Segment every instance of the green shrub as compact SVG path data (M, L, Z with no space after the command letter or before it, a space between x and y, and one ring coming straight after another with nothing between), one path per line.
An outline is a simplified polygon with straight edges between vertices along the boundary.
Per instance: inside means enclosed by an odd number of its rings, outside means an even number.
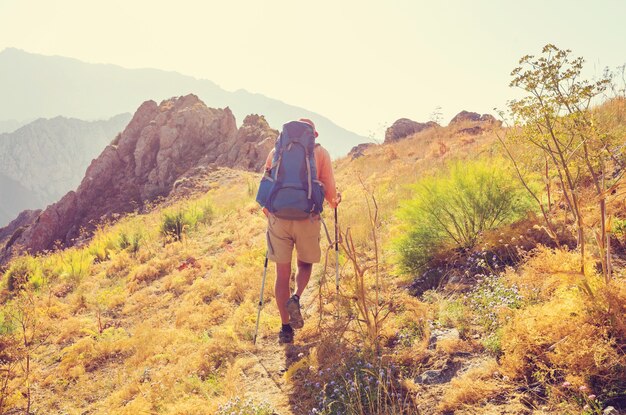
M110 259L111 252L115 250L116 246L114 239L113 240L114 236L107 232L103 229L98 229L94 235L89 245L88 249L88 253L94 257L98 262L102 262Z
M138 253L142 241L144 237L140 231L136 230L132 232L128 232L124 230L118 235L117 241L117 245L118 249L123 250L127 250L133 253Z
M94 256L89 253L86 249L69 248L57 254L57 258L55 266L55 270L60 277L67 282L76 287L81 280L88 275L94 260Z
M213 218L213 210L211 205L207 202L201 202L188 206L184 212L184 216L186 220L190 225L191 228L195 228L199 223L204 224L210 224Z
M412 199L405 202L398 212L405 234L397 243L397 248L400 255L400 263L404 271L414 273L420 272L435 255L449 249L459 248L468 249L475 245L481 232L515 221L528 211L530 205L527 192L520 188L512 173L501 163L495 160L483 160L471 162L456 162L442 174L420 180L414 187L414 195Z
M167 238L171 238L174 240L178 241L182 240L183 233L188 225L186 224L183 212L179 210L180 211L169 211L164 213L161 226L161 233Z
M181 241L184 234L196 228L199 223L206 224L211 223L213 216L213 211L211 205L207 202L202 203L193 204L184 209L172 210L164 212L161 227L161 234L176 241Z
M37 260L33 257L28 255L17 258L13 261L5 274L6 286L8 290L12 292L20 290L25 284L30 283L34 289L37 289L43 285L43 272Z

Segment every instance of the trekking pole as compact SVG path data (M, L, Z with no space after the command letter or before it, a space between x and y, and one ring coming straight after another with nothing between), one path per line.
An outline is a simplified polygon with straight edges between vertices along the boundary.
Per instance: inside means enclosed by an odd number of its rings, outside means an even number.
M264 262L264 269L262 282L260 294L260 299L258 305L258 310L256 324L255 332L253 342L254 346L256 343L258 333L260 317L261 310L263 303L263 299L264 289L266 278L268 262L268 251L266 251Z
M335 264L336 274L336 293L339 294L339 275L338 246L338 212L337 205L334 210L335 226L335 248L336 260Z

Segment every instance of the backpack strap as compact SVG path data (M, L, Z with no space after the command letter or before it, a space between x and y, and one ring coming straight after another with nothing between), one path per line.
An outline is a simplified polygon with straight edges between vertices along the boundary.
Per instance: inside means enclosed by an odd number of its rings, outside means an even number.
M274 173L274 179L276 182L278 174L282 158L283 149L281 148L280 147L278 154L277 160Z
M307 169L308 183L308 199L310 200L312 197L312 175L311 170L310 157L308 148L305 147L305 161Z

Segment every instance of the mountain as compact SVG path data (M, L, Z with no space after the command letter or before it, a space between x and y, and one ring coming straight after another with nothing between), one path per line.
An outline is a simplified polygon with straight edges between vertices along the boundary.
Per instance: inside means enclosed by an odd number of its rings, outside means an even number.
M70 118L58 117L51 119L39 119L11 133L0 133L0 194L12 196L0 198L0 226L4 226L22 210L40 208L56 201L68 191L75 188L79 183L88 165L116 135L121 131L130 119L131 114L120 114L108 120L89 122Z
M355 145L370 140L338 126L322 115L261 95L242 90L231 92L224 90L211 81L155 69L126 69L115 65L85 63L71 58L33 54L9 47L0 53L0 113L3 120L15 119L20 120L61 115L83 119L103 119L119 113L132 111L147 99L160 100L192 93L196 94L210 107L220 108L229 107L239 121L250 113L264 114L270 125L279 126L290 120L303 117L313 119L320 134L319 140L329 151L333 157L345 155Z
M3 250L0 259L11 257L13 244L34 253L53 248L58 243L64 246L71 246L85 231L89 233L99 224L120 214L132 212L161 197L166 196L177 186L184 187L189 180L185 175L213 169L218 166L237 167L256 171L260 170L277 134L262 116L253 115L246 117L241 128L237 129L234 116L230 110L208 108L195 94L163 101L160 105L153 101L146 101L138 109L124 130L89 166L81 183L75 191L70 191L58 201L39 214L22 215L0 231L0 241L10 240ZM12 233L19 228L19 235Z

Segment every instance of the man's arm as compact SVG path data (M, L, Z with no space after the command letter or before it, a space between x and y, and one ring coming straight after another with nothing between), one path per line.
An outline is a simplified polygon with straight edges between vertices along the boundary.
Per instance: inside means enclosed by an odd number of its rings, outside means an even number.
M265 165L264 174L270 173L269 172L272 166L274 151L275 153L275 149L273 149L269 152ZM263 206L262 211L265 215L265 216L269 216L269 212L267 208Z
M273 149L269 152L265 165L265 172L269 172L269 171L271 168L273 160L275 149Z
M327 150L318 145L316 153L316 165L318 172L318 178L323 183L325 192L325 198L328 202L331 208L335 208L340 201L340 197L337 192L331 160L330 156Z

